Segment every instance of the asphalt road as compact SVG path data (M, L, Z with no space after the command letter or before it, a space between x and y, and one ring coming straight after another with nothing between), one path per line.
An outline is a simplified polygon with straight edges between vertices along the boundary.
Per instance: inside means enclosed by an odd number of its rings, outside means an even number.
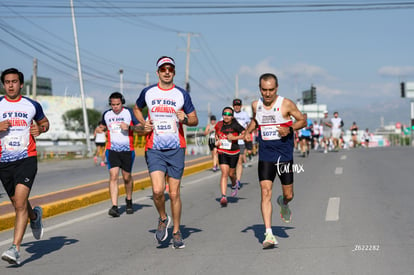
M409 210L414 209L413 161L414 149L397 147L348 150L335 153L311 153L309 158L296 157L295 198L291 204L293 222L287 225L281 221L275 199L281 192L279 181L274 181L274 201L273 230L279 242L278 248L263 251L261 244L264 237L264 229L260 211L260 190L257 180L257 164L244 170L243 185L237 198L231 199L227 208L219 207L219 173L207 171L184 178L182 190L183 212L181 229L186 243L186 249L172 250L169 237L166 243L160 245L154 239L157 215L148 189L134 193L134 214L113 218L108 216L109 201L44 220L45 232L43 240L34 241L29 228L24 239L21 252L23 265L14 268L5 262L0 262L0 274L209 274L413 274L414 236L414 214ZM11 243L12 230L0 232L0 251L6 250Z
M33 187L30 194L30 197L49 193L98 181L104 180L108 180L109 174L107 166L102 167L95 164L92 158L86 159L58 160L53 160L39 161L38 166L38 170ZM136 156L133 167L132 173L147 171L147 166L143 156ZM0 185L0 203L9 200L1 184ZM186 161L202 157L205 155L186 155Z

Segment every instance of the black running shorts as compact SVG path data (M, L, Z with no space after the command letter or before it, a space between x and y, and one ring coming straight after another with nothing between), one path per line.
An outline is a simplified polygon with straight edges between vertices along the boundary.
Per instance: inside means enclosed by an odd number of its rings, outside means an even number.
M0 162L0 179L2 182L3 186L7 193L10 198L14 196L17 184L22 184L26 186L31 190L37 171L37 158L38 157L34 156L11 162Z
M282 185L289 185L293 183L293 161L276 163L272 162L259 161L258 165L258 169L259 181L268 180L272 181L273 182L277 174L279 177Z
M219 153L218 156L218 160L220 165L222 164L229 165L230 168L236 168L238 162L239 156L239 154L232 155L224 153Z

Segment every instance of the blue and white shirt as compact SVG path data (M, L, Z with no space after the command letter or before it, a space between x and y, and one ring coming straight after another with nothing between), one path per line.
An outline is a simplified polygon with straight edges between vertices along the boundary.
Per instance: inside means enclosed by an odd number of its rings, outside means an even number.
M194 111L195 109L190 96L188 92L181 88L174 85L172 88L167 90L160 88L158 84L155 84L143 89L139 97L136 101L136 105L140 108L148 107L148 119L151 120L154 126L154 130L146 136L146 149L166 150L171 149L186 148L186 143L183 128L176 115L176 111L183 110L186 115Z
M139 123L133 113L131 109L127 107L123 107L121 111L117 115L111 108L103 113L102 124L106 126L108 130L108 140L106 148L107 149L119 152L124 151L134 151L133 142L133 130L122 130L120 126L122 122L126 123L130 126L135 125Z
M4 96L0 96L0 121L10 120L11 125L7 131L0 132L0 145L1 149L0 154L0 162L10 162L37 155L35 138L30 134L30 130L33 120L36 121L42 120L45 116L41 105L37 102L27 97L22 96L18 99L13 101L8 99Z

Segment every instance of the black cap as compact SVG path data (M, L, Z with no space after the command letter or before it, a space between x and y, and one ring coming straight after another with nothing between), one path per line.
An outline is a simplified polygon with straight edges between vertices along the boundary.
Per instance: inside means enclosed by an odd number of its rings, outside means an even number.
M241 99L237 99L237 98L233 100L233 106L236 105L242 105L242 100Z
M216 120L216 116L212 115L210 118L210 120Z

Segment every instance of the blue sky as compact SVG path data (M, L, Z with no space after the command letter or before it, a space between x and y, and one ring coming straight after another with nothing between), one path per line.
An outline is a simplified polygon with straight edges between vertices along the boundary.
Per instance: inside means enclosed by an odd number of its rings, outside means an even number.
M294 100L301 97L301 93L313 84L317 89L318 103L327 104L329 111L339 111L345 122L345 127L349 128L354 120L362 128L377 129L383 116L385 124L399 122L408 123L410 116L410 100L400 97L399 82L404 81L414 81L414 30L410 21L414 14L414 2L408 2L404 8L340 11L337 6L331 11L309 8L308 4L391 4L397 1L232 1L226 2L204 1L155 1L151 2L131 1L74 1L81 60L86 95L94 97L96 109L105 109L109 94L119 89L119 69L123 68L124 92L128 104L134 103L145 83L147 73L151 84L156 81L155 62L160 55L170 55L176 59L177 67L176 84L184 87L186 56L186 32L194 34L191 38L190 76L191 94L200 118L200 127L206 123L208 105L214 114L219 115L222 108L230 104L235 95L235 79L238 75L239 96L248 104L258 96L258 77L265 72L274 72L279 78L279 94ZM28 79L32 74L33 58L38 58L38 75L52 78L54 95L79 95L72 22L70 16L69 1L40 0L35 2L16 0L12 3L0 4L1 17L0 22L1 68L18 67ZM198 6L242 5L285 4L297 4L299 8L232 8L209 9ZM216 14L225 11L272 11L279 11L272 13ZM210 11L214 13L198 15L194 13ZM193 6L184 10L183 6ZM193 13L183 15L176 13Z

